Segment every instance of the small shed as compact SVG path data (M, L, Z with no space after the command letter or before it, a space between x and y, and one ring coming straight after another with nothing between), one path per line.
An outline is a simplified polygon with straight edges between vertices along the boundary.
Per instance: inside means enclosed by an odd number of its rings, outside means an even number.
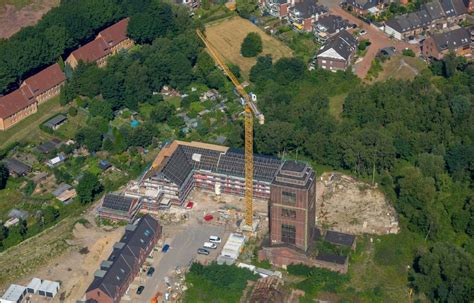
M99 162L99 166L102 170L106 170L112 166L108 161L104 160L100 160Z
M7 290L4 294L0 299L0 303L21 303L26 293L26 287L19 285L15 284L11 284Z
M13 158L6 160L6 166L8 169L10 174L16 176L24 176L31 172L31 167L28 165L14 158Z
M59 155L51 159L47 162L47 165L52 168L57 166L64 162L65 158L64 155L60 154Z
M14 218L26 220L28 217L28 213L27 211L23 211L15 208L9 211L8 215L9 218Z
M44 280L38 290L38 294L41 296L43 296L49 298L54 298L59 290L60 289L60 285L58 282L54 281Z
M51 129L55 130L57 129L63 124L67 121L67 117L65 115L61 114L60 114L47 121L44 125L45 126Z
M355 235L348 234L334 231L327 231L324 240L330 243L337 245L350 247L355 250L356 241L356 239Z
M59 147L62 143L61 141L57 139L53 139L53 140L46 142L40 145L36 148L40 153L44 153L45 154L49 153Z
M38 278L33 278L29 284L28 284L27 288L27 292L32 294L36 294L38 291L42 283L42 280Z
M66 191L71 189L72 187L71 185L67 184L61 184L56 190L51 193L56 197L60 196L62 193Z

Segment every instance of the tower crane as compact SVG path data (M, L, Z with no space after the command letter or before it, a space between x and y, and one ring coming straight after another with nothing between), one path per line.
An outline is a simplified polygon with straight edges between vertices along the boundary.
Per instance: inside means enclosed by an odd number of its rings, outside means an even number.
M264 115L260 112L252 99L244 89L239 81L224 62L217 51L206 38L202 32L198 29L195 30L198 36L203 42L216 63L224 72L231 81L240 95L245 101L245 112L244 110L245 126L245 204L246 208L245 215L245 224L251 228L253 225L253 176L254 172L253 153L253 113L257 118L260 124L264 124Z

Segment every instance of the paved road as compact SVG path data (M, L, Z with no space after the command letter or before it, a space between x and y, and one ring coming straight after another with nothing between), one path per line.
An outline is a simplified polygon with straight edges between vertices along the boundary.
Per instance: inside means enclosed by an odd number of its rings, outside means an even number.
M417 53L421 52L418 45L413 45L397 40L391 39L381 31L366 23L337 6L335 6L330 8L330 14L338 15L357 25L359 29L365 29L368 33L360 39L369 39L371 43L362 61L354 65L355 74L363 80L366 76L370 68L371 63L381 48L393 46L400 52L406 48L410 48Z
M158 290L165 290L164 281L164 277L168 276L175 268L188 265L197 255L196 250L201 247L204 242L208 240L210 235L216 235L222 238L222 243L218 246L221 248L224 242L224 226L216 226L204 224L200 224L196 222L190 224L176 235L170 244L170 248L167 253L155 252L155 256L160 256L154 258L151 262L156 271L151 278L145 277L137 278L138 284L146 286L143 292L139 297L135 295L136 288L131 289L130 294L131 298L131 302L144 302L149 303ZM216 259L218 251L216 250L209 256Z

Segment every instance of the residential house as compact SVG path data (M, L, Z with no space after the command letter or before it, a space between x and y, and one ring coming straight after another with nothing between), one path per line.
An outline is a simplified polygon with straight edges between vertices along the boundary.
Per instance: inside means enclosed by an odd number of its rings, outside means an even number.
M98 210L98 217L103 218L114 220L122 220L131 221L135 216L139 210L140 206L140 199L136 198L128 197L115 194L106 194L103 199L101 207Z
M78 65L80 61L87 62L95 62L100 67L105 66L107 57L114 54L123 49L127 49L133 46L133 41L127 37L128 18L126 18L100 32L97 36L96 39L77 49L69 55L65 62L74 68Z
M37 112L38 104L36 100L30 90L24 87L20 87L20 88L4 96L0 96L0 130L4 131L9 128L31 115Z
M467 9L462 0L436 0L431 2L424 4L418 11L403 15L397 16L389 20L385 23L384 32L388 35L400 40L406 39L412 36L418 35L424 32L428 32L430 33L444 29L445 29L466 19Z
M464 0L464 3L467 9L468 13L470 13L474 12L474 0Z
M70 185L68 184L61 184L56 190L51 193L60 201L66 204L73 201L72 200L73 198L77 196L76 190Z
M112 253L107 260L102 262L99 269L94 273L94 279L86 291L86 300L98 303L118 303L128 289L130 284L139 272L146 258L152 251L162 233L162 228L157 220L149 215L145 215L132 225L128 225L125 229L125 233L119 242L114 244Z
M345 2L349 10L351 10L357 14L362 15L369 14L367 13L371 13L373 14L378 12L378 8L380 7L382 3L378 0L348 0Z
M470 57L473 53L473 42L471 39L471 30L464 28L459 28L447 32L431 35L424 40L422 44L422 53L424 56L434 58L439 60L443 58L446 54L452 51L459 56L466 56Z
M176 0L176 3L180 5L183 5L187 7L192 11L193 11L199 8L200 4L200 0Z
M351 63L353 57L356 50L358 44L356 39L350 33L343 29L339 34L329 39L320 50L316 56L318 65L321 68L335 72L338 70L346 70Z
M328 9L326 7L316 4L316 1L312 0L303 0L292 3L289 9L288 19L291 24L295 26L299 30L307 31L312 31L312 23L318 21L320 17L328 13Z
M351 28L351 24L340 16L332 15L328 15L320 18L317 22L313 23L313 29L317 40L321 42L325 42L328 38L332 37L336 34L343 30Z
M291 3L287 0L262 0L261 2L260 0L260 5L271 15L278 18L284 18L288 16L289 10Z
M39 105L46 101L58 95L59 95L61 86L65 83L66 78L59 65L60 64L55 63L47 68L32 76L24 80L20 87L27 88L36 99Z

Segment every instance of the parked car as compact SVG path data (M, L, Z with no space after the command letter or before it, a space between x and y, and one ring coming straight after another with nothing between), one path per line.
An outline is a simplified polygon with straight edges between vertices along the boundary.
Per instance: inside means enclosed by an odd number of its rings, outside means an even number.
M207 249L201 248L200 247L197 251L198 254L207 255L211 254L210 253Z
M367 34L367 31L363 29L359 32L360 37L361 36L363 36Z
M169 244L165 244L162 249L162 252L165 253L169 250L170 245Z
M209 242L214 243L221 243L221 238L217 236L210 236L209 238Z
M215 249L217 248L217 245L214 243L209 242L205 242L203 245L204 248L208 248Z
M147 276L150 277L152 276L155 270L154 267L150 267L147 272Z
M139 286L137 289L136 294L139 295L142 293L145 287L143 286Z

